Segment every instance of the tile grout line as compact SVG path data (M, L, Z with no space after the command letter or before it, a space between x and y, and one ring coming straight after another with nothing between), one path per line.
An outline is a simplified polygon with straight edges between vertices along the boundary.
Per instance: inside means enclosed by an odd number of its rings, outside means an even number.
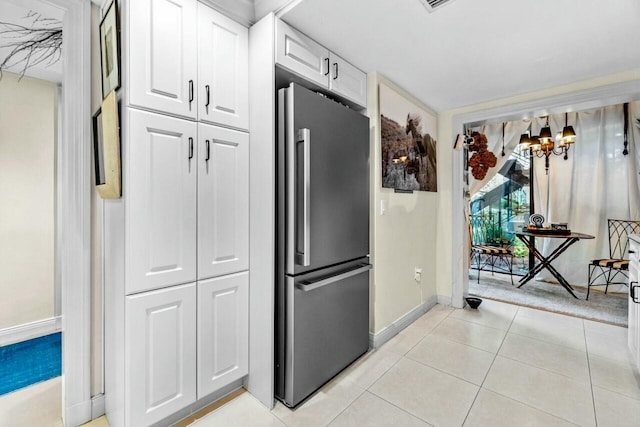
M515 312L507 330L503 337L499 347L495 354L493 359L489 368L485 374L476 394L467 412L463 421L462 426L465 424L470 414L470 413L474 406L478 396L481 390L483 390L484 383L496 360L508 333L515 318L521 307L518 307Z
M596 409L595 398L593 387L593 382L591 372L589 353L586 328L584 324L584 319L583 322L583 337L585 341L585 345L587 361L587 365L589 373L589 381L591 393L593 409L593 414L596 427L598 426L597 411Z

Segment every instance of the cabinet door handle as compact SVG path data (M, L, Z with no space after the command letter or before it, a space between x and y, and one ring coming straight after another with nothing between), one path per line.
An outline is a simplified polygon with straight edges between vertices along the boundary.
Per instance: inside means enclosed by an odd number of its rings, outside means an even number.
M206 139L208 140L205 140L206 146L206 151L205 160L207 163L210 159L210 140Z
M637 253L633 250L629 250L628 253L630 254L634 254Z
M193 80L189 80L189 105L190 107L194 99L194 82Z
M326 63L326 70L324 74L325 76L329 74L330 70L330 60L328 57L324 59Z
M630 296L633 302L636 303L640 304L640 296L636 295L636 291L640 286L639 286L637 281L634 281L630 282Z
M334 64L334 73L333 80L336 80L338 77L338 64L336 61Z
M189 142L189 153L188 158L190 161L193 157L194 146L193 145L193 138L191 137L188 138Z
M208 85L205 86L206 94L206 100L205 107L208 107L210 103L210 86Z

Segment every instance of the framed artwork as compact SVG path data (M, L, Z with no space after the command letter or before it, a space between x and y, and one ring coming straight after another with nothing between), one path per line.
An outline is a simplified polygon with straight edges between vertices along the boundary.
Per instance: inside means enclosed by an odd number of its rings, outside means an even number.
M120 75L119 71L120 65L119 27L117 1L113 0L102 20L99 27L100 37L102 90L103 100L113 90L117 89L120 85Z
M93 115L93 141L94 163L95 186L97 186L105 183L104 164L104 151L103 134L102 123L101 108L99 108L97 112Z
M100 110L94 117L94 136L96 181L97 191L103 199L113 199L121 197L121 169L120 148L118 106L115 91L111 91L108 96L104 99Z
M379 93L381 145L382 188L392 188L397 192L427 191L432 192L437 192L437 120L436 116L383 83L379 84Z

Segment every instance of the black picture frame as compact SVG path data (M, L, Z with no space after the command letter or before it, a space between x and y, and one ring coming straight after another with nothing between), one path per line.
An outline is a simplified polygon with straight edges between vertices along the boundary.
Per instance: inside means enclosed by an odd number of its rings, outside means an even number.
M105 177L104 154L103 129L102 128L102 111L100 107L93 116L92 122L93 124L93 140L94 162L95 184L96 186L105 184L106 180Z
M120 86L120 33L118 11L117 0L113 0L106 12L100 24L99 29L100 38L102 94L103 100L113 90L117 90Z

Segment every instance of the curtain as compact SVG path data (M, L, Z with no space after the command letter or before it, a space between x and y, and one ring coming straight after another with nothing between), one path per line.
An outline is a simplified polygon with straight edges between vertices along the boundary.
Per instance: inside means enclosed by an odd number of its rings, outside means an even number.
M553 264L571 284L586 284L588 277L588 263L592 259L609 257L607 218L640 220L640 130L636 124L640 114L640 102L629 103L628 155L623 155L624 128L623 105L617 105L595 110L569 114L569 124L574 126L577 136L576 142L570 148L568 161L561 156L550 155L550 168L546 174L544 158L535 158L533 164L535 189L534 194L535 213L542 213L549 222L568 222L570 230L595 236L594 240L580 240L559 257ZM537 243L547 255L560 243L559 239L538 239ZM566 118L562 114L549 117L552 131L562 130ZM544 119L533 119L533 134L539 134L540 127L544 125ZM540 274L541 279L554 279L547 271Z

